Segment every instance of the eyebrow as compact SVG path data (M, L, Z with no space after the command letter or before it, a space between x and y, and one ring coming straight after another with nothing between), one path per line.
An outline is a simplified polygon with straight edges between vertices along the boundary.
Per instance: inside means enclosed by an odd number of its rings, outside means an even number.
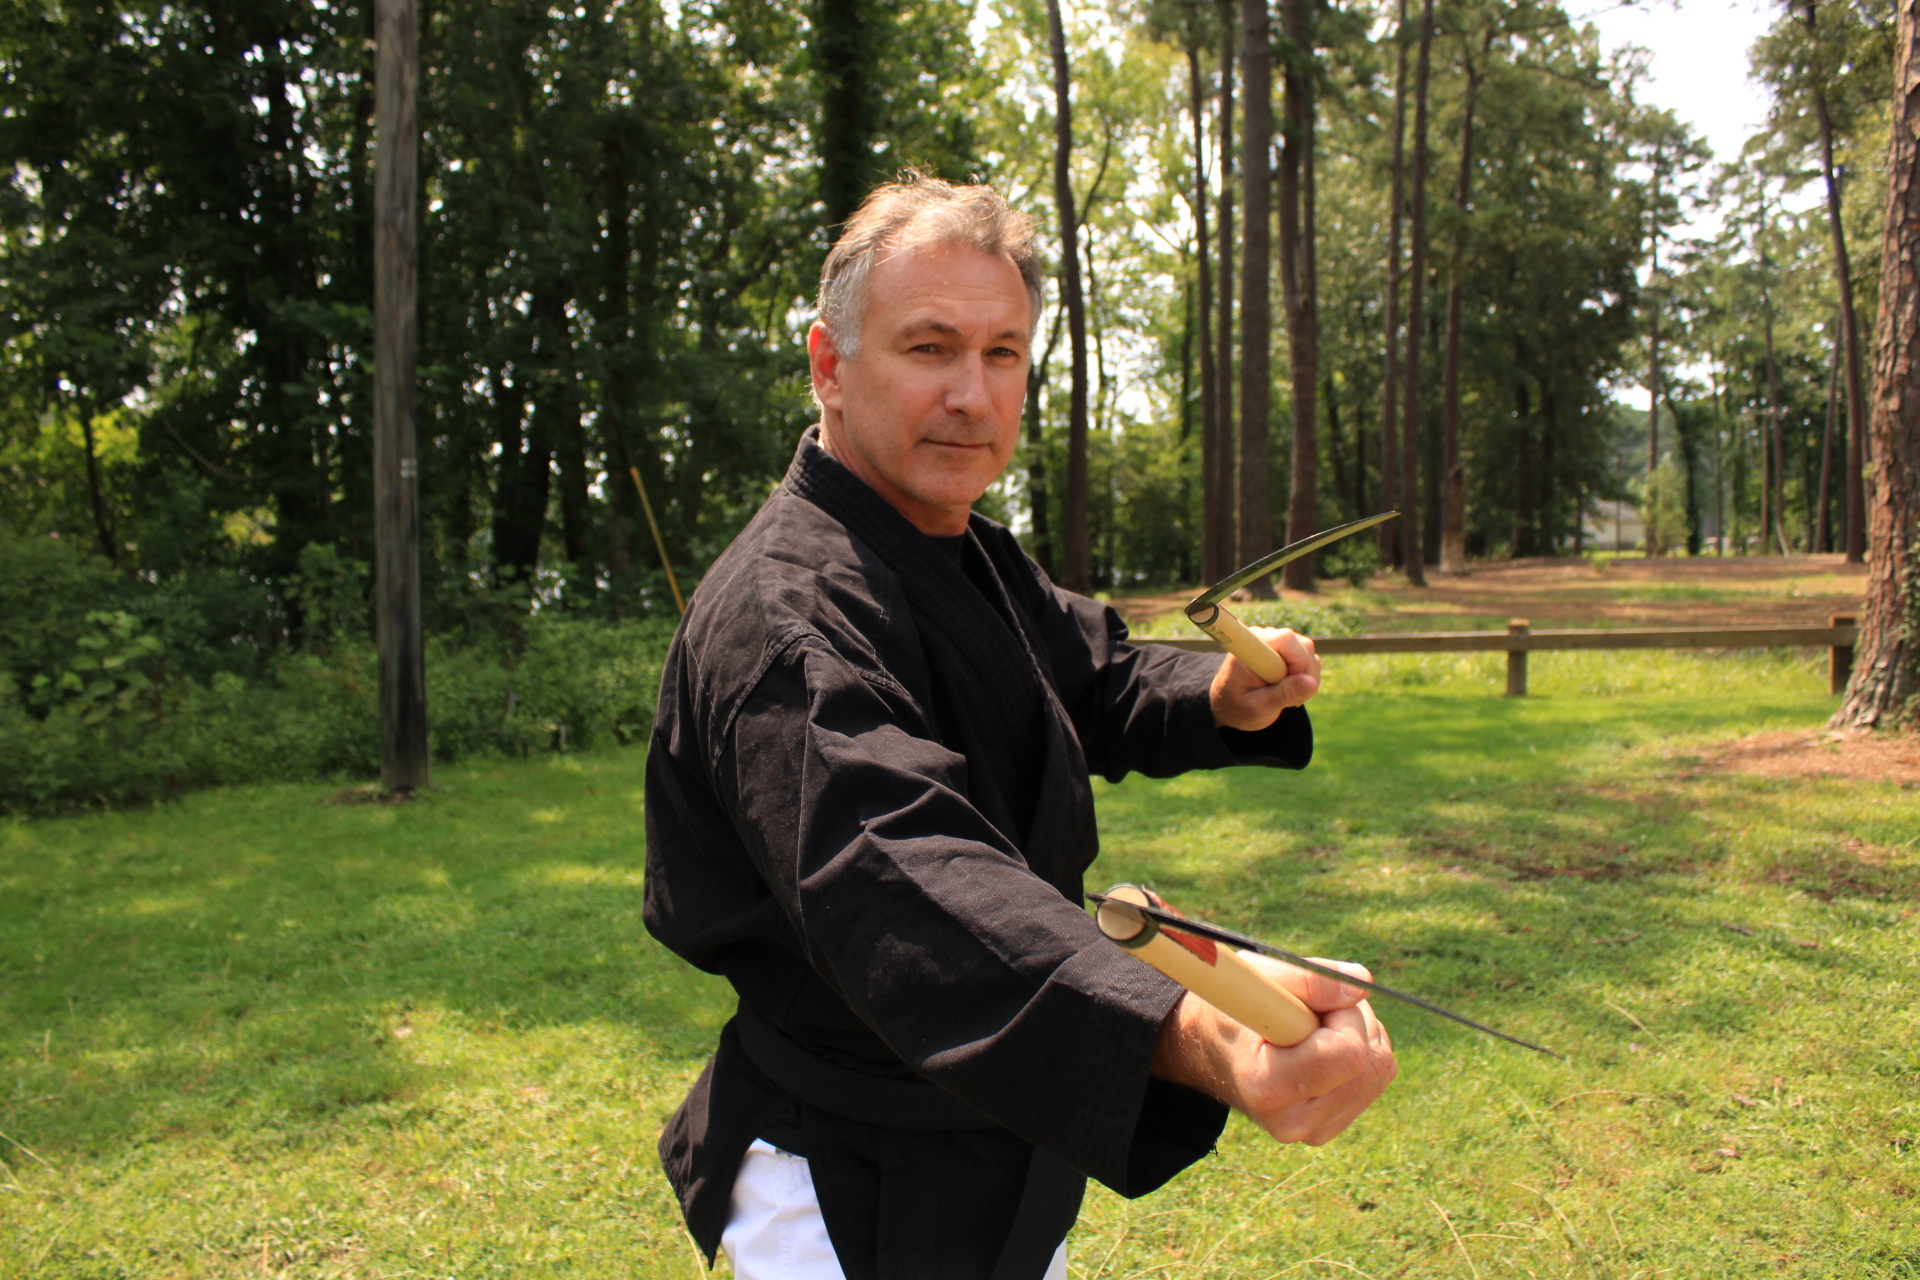
M959 336L961 330L956 326L941 320L926 319L914 322L901 331L901 337L906 338L929 332L945 336ZM1015 327L992 336L990 341L998 343L1010 340L1019 341L1027 339L1030 335Z

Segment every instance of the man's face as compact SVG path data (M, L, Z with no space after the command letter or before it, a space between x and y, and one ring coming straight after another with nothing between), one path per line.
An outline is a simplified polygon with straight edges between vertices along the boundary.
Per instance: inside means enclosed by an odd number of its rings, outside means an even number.
M868 279L868 303L856 359L843 358L823 324L816 324L809 336L814 390L822 406L823 442L830 452L925 533L943 537L965 532L968 511L1008 464L1018 438L1028 364L1032 318L1025 284L1011 259L961 246L932 246L888 255L874 266Z

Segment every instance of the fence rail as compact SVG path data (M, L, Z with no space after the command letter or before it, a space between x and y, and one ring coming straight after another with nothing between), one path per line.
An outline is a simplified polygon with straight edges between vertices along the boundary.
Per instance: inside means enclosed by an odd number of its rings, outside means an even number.
M1505 652L1508 656L1508 696L1527 695L1527 656L1529 652L1646 649L1828 647L1830 692L1842 693L1850 676L1857 631L1854 615L1833 615L1829 626L1532 630L1526 619L1514 619L1505 631L1406 633L1315 637L1317 651L1323 655L1450 652ZM1191 651L1218 652L1221 646L1207 637L1187 638L1142 637L1138 643L1166 645Z

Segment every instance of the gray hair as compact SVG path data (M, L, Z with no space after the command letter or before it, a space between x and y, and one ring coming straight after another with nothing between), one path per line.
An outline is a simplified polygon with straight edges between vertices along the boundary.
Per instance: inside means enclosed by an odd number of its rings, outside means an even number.
M1019 271L1028 293L1032 326L1038 325L1043 301L1043 275L1034 244L1031 218L1010 208L999 194L983 183L958 186L909 168L895 181L878 186L849 219L824 264L818 298L818 314L844 358L857 358L868 297L868 281L872 269L884 254L935 245L963 245L985 253L1007 256Z

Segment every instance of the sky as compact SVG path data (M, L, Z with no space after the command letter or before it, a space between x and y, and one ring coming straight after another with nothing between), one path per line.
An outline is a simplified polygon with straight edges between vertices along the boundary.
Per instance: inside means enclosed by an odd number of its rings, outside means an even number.
M1606 52L1634 45L1646 51L1648 76L1638 92L1639 100L1670 109L1706 139L1717 163L1734 160L1746 140L1762 126L1767 106L1765 91L1748 77L1748 51L1778 11L1777 3L1747 0L1643 0L1638 4L1580 10L1577 0L1568 10L1594 23ZM1678 230L1679 235L1710 234L1718 224L1712 210L1699 210ZM1646 392L1631 375L1613 386L1615 398L1644 407ZM1682 369L1682 375L1699 371Z
M1586 9L1585 14L1598 30L1603 47L1610 52L1631 44L1648 51L1649 80L1641 89L1640 99L1672 110L1707 139L1718 161L1734 160L1745 140L1762 125L1767 104L1763 90L1748 78L1748 50L1778 11L1778 4L1739 0L1644 0L1638 5ZM1577 1L1568 7L1576 16L1583 13Z

